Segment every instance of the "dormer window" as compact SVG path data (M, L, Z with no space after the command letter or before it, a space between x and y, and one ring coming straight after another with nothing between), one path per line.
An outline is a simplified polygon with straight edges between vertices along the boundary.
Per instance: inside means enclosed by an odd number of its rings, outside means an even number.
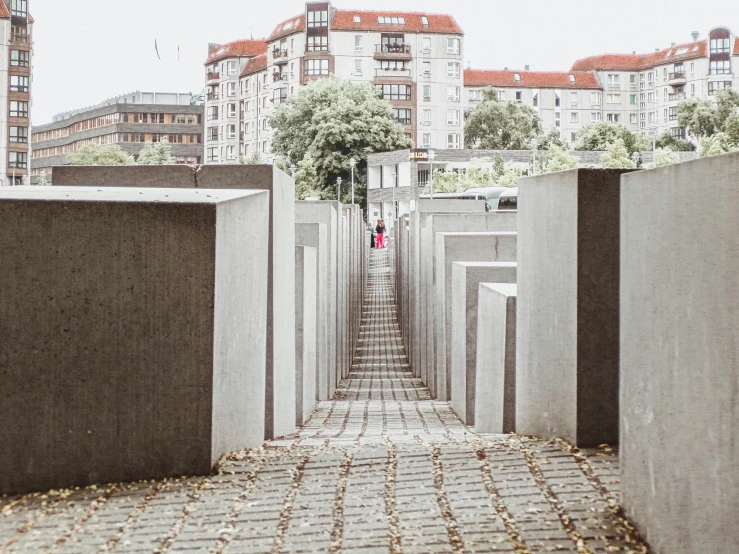
M355 24L360 24L361 22L361 17L359 15L355 15L353 19Z
M404 17L388 16L378 16L378 23L382 24L395 25L405 25Z
M576 79L574 75L572 74L570 74L569 77L570 83L574 84L575 82L576 84Z
M428 27L429 25L428 17L426 16L422 16L421 18L422 24L423 26Z
M521 80L520 74L518 73L514 73L514 81L516 82L520 82Z

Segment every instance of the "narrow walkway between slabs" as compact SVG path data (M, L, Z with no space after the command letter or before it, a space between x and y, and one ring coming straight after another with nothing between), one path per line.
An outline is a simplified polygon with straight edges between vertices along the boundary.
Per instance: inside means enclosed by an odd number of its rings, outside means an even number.
M308 423L293 437L267 443L263 449L233 454L214 476L108 486L0 499L0 552L149 552L186 551L267 554L308 552L353 553L569 552L574 553L648 552L618 510L618 453L611 449L583 452L571 449L568 445L513 436L478 436L462 424L446 402L433 401L423 383L413 377L403 345L389 273L388 250L372 250L359 342L349 377L342 382L333 400L320 403Z

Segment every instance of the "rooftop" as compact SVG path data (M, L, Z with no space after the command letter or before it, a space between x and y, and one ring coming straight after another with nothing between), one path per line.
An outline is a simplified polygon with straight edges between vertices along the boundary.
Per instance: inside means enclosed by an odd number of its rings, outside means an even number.
M605 54L588 57L576 61L570 70L574 71L609 70L620 71L638 71L652 68L659 65L673 63L707 56L708 50L708 41L704 40L674 46L647 54Z
M465 34L452 15L442 14L435 14L419 12L409 12L337 10L331 24L331 30L354 30L388 32L405 32L409 33L422 32L426 33Z
M588 71L556 72L551 72L504 70L468 70L464 70L464 86L471 86L538 88L585 89L603 89L595 73Z
M249 60L239 76L242 77L254 74L267 69L268 63L268 57L266 53L260 55Z
M267 52L267 46L266 41L262 39L256 40L239 40L216 46L210 53L204 65L213 63L231 57L254 57Z
M191 93L173 93L151 92L134 91L106 99L100 103L60 113L53 116L52 120L54 123L68 119L85 112L107 106L118 104L172 105L198 105L203 104L202 95ZM42 127L34 125L34 128Z

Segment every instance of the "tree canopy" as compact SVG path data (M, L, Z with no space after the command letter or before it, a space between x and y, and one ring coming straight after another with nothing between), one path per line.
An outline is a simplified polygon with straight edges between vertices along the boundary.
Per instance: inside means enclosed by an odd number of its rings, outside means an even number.
M531 149L531 139L539 137L542 133L541 123L533 109L518 102L502 102L498 100L496 89L488 88L483 91L483 101L472 111L467 111L465 125L465 147L470 148L476 148L494 150L526 150Z
M731 88L723 88L715 94L715 103L694 98L681 102L678 107L678 124L686 129L699 140L701 157L715 155L739 149L739 93Z
M543 167L544 173L550 173L558 171L562 171L576 168L578 165L578 159L570 152L557 145L552 145L549 150L546 162Z
M605 153L600 157L603 162L604 168L616 168L631 169L636 168L636 164L630 157L630 153L624 143L623 139L618 138L608 146Z
M629 153L642 150L647 148L646 142L644 138L637 134L632 132L622 125L618 125L606 122L597 122L583 127L578 134L579 136L575 150L582 151L607 151L617 140L621 140L624 147Z
M69 164L74 165L132 165L136 163L134 157L124 151L117 145L109 145L101 146L93 144L87 144L69 156Z
M137 162L140 165L164 165L175 164L176 160L171 154L172 148L169 142L165 139L155 143L146 142L144 147L140 153Z
M274 130L271 149L285 160L286 165L296 164L296 187L318 193L324 198L336 198L336 179L341 176L345 184L351 183L349 159L353 157L358 162L355 171L355 196L360 202L366 194L366 158L369 153L411 148L412 143L405 135L402 127L394 121L392 109L389 103L381 98L375 87L367 83L356 84L348 80L332 77L311 82L277 107L268 122ZM350 197L350 186L344 186L343 200Z
M471 188L494 187L512 187L517 185L519 180L528 170L527 164L511 162L505 163L498 153L492 159L487 157L473 158L470 162L470 167L460 172L450 171L446 172L442 171L435 172L433 178L433 187L435 193L452 193L463 192ZM423 194L429 194L431 190L431 182L423 190Z

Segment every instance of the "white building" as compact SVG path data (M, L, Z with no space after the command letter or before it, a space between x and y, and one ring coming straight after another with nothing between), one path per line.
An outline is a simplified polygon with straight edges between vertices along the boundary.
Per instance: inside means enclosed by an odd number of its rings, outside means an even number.
M236 163L240 156L250 156L258 150L265 161L271 161L270 142L271 131L266 121L274 107L312 80L334 75L355 81L373 83L392 106L396 121L404 127L406 135L420 147L443 148L462 148L464 143L462 81L463 32L451 15L381 11L337 10L328 2L307 2L304 13L278 24L266 41L240 41L221 46L211 46L206 66L206 82L208 93L206 108L206 163Z

